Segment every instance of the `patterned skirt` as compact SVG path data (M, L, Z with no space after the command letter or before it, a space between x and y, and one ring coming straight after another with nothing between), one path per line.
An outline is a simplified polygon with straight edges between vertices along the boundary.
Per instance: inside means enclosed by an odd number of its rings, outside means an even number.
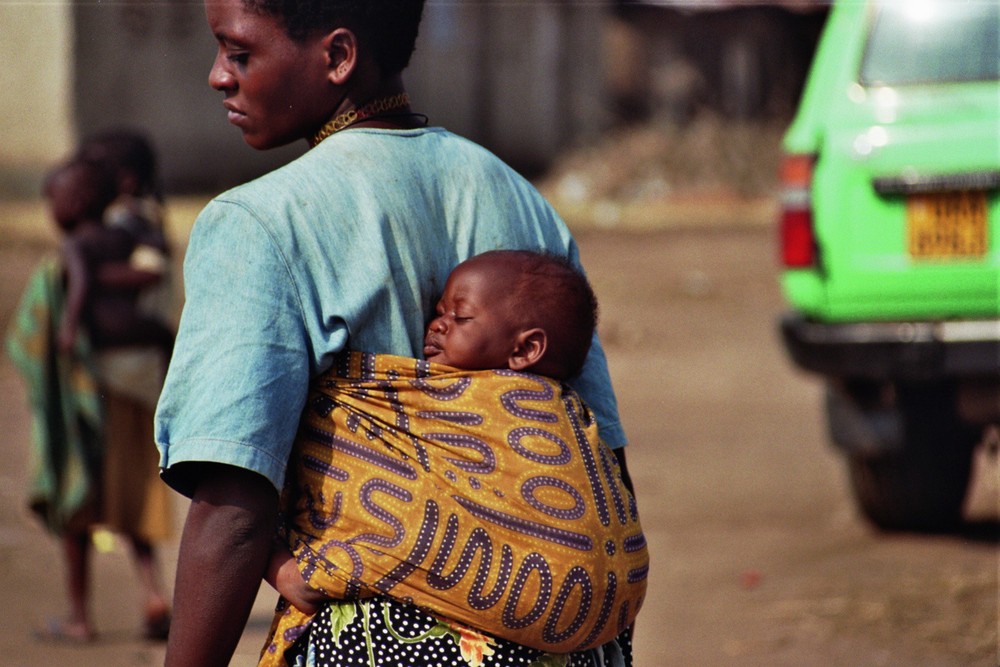
M430 615L411 605L382 597L328 604L314 618L308 629L284 655L291 667L370 667L386 665L396 667L631 667L631 631L625 631L616 640L594 649L577 653L557 655L491 637L448 620Z

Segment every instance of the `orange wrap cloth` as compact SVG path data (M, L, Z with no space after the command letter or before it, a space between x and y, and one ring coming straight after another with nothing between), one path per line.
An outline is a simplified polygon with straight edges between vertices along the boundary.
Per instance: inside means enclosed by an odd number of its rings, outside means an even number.
M345 355L313 385L293 453L283 501L285 537L309 585L339 600L385 594L503 638L554 653L566 653L607 643L633 622L644 598L649 555L633 498L623 483L615 456L599 438L591 412L568 386L540 376L508 371L463 371L410 358L352 352ZM285 648L301 633L309 617L280 602L270 640L264 649L261 665L279 665Z

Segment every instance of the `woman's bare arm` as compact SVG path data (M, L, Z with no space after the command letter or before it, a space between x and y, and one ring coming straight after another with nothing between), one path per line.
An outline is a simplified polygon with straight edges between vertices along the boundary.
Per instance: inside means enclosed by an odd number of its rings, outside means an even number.
M229 664L244 629L268 563L276 523L278 496L270 481L255 472L223 464L190 464L199 466L199 480L190 505L181 541L175 587L174 612L167 647L165 667L224 667Z

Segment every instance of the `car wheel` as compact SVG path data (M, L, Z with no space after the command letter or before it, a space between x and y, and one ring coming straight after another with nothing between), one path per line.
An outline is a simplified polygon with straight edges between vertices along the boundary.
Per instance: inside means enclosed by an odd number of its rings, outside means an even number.
M926 386L900 385L896 387L896 407L901 427L901 442L875 456L854 451L847 454L851 485L858 505L866 517L879 529L933 532L952 530L960 524L972 466L972 455L978 433L960 420L956 411L953 393L949 387L941 385Z

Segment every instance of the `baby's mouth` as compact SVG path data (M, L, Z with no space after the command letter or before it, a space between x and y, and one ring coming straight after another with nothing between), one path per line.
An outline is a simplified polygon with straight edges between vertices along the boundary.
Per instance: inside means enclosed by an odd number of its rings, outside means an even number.
M428 337L425 341L423 351L425 358L429 358L435 356L441 352L441 348L436 339Z

